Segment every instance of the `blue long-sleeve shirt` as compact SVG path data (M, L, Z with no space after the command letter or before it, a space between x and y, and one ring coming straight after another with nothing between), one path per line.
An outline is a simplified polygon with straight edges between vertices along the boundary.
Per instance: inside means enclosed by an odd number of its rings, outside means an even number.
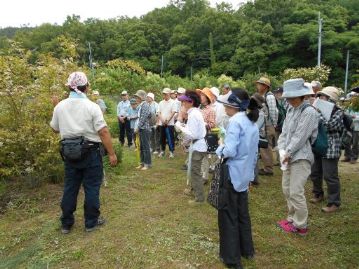
M223 145L219 146L216 152L219 157L228 158L227 163L232 184L237 192L247 191L248 189L249 182L254 179L254 172L257 160L259 137L259 131L257 125L249 120L245 112L239 112L230 118L228 126L226 130L226 134Z

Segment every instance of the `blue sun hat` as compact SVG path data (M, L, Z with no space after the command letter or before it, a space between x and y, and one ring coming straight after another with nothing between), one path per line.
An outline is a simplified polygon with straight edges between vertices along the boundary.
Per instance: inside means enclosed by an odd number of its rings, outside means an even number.
M293 98L298 97L305 96L309 94L310 90L306 84L305 86L305 82L304 79L300 78L296 78L298 79L291 79L284 82L283 87L283 93L282 97L285 98Z

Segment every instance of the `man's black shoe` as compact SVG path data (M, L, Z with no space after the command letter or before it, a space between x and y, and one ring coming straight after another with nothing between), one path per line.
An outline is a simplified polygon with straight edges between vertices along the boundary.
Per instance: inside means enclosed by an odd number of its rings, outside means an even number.
M102 225L106 223L106 220L103 218L98 218L97 224L95 226L88 228L84 229L87 231L85 232L91 232L97 229L97 227Z

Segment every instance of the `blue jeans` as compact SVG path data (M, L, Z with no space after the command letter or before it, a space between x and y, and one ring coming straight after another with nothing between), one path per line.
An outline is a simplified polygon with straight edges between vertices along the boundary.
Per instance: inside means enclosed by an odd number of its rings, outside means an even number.
M77 198L81 184L83 185L85 194L84 208L85 226L87 229L96 226L100 212L100 202L99 198L100 188L103 177L103 167L102 158L99 149L91 150L91 151L85 159L76 163L65 161L65 180L64 191L61 204L62 213L61 220L63 227L70 228L75 222L73 213L75 212L77 204Z

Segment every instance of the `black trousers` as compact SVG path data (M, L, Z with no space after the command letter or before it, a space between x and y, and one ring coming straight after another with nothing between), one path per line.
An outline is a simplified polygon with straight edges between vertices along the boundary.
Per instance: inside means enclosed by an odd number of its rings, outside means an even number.
M220 256L225 264L240 264L241 260L241 256L246 257L254 256L254 251L251 227L251 223L248 206L248 191L240 192L236 192L233 187L232 183L228 180L225 180L223 188L225 194L224 203L218 211L218 219L220 243Z
M317 197L324 196L323 183L323 177L327 185L328 197L328 206L334 205L339 206L341 205L340 188L340 183L338 171L338 163L339 159L329 159L323 158L319 156L315 156L315 161L312 167L312 171L310 177L313 183L313 194Z
M132 147L132 133L130 124L130 120L125 119L123 124L119 120L119 129L120 131L119 140L122 146L124 145L125 141L125 133L126 135L129 148L131 145Z

